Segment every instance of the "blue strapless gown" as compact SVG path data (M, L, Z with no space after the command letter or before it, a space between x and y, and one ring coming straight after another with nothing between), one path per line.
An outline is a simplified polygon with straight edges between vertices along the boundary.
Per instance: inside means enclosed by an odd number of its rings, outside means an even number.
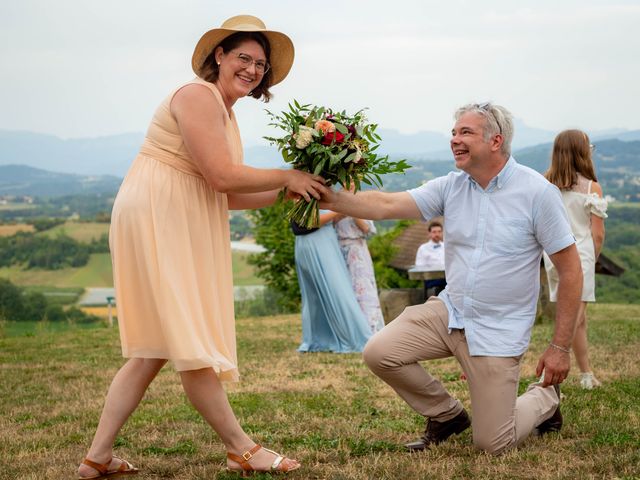
M342 353L361 352L372 334L365 317L357 301L346 265L340 249L333 225L329 224L312 233L295 237L295 247L296 269L302 297L302 320L303 340L297 351L303 352L326 351Z

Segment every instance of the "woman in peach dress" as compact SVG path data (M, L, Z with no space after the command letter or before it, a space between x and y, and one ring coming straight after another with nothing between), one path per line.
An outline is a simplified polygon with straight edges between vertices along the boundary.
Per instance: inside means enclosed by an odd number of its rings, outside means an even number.
M290 196L317 197L323 189L322 178L293 170L257 169L242 165L241 139L232 107L237 100L248 95L266 101L270 98L269 88L286 78L293 62L294 52L292 41L282 33L267 30L262 20L245 14L228 19L220 28L205 32L195 48L192 64L198 77L174 90L157 109L143 144L120 189L113 208L110 238L123 357L129 358L113 379L93 442L78 471L80 480L138 472L129 462L113 456L112 449L117 433L141 401L148 386L168 360L173 362L189 400L220 437L227 451L227 468L242 474L250 470L287 472L301 467L299 463L257 445L242 429L231 408L220 381L238 381L228 209L259 208L274 203L279 190L286 187Z

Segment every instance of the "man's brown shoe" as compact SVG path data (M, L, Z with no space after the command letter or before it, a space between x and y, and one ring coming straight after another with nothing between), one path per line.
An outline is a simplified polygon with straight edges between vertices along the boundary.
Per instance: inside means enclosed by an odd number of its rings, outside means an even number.
M543 435L547 433L554 432L558 432L562 428L563 422L563 418L560 409L560 386L557 384L553 386L557 394L559 403L553 415L548 419L543 422L537 427L539 435Z
M456 416L448 421L439 422L428 418L424 435L417 441L405 444L405 447L411 452L424 450L428 448L432 445L438 444L444 441L452 435L461 433L472 424L467 413L464 409Z

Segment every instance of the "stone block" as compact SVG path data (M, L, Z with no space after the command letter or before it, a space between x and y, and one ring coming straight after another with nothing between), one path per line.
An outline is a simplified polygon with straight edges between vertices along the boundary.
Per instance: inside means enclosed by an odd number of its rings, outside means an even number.
M425 302L423 289L417 288L404 288L400 289L389 289L381 290L379 296L385 324L387 324L394 319L408 306L424 303Z

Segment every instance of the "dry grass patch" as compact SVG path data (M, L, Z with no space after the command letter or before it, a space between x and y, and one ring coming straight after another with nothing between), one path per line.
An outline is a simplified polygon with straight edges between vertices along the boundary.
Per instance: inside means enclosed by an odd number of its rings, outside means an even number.
M11 236L19 232L31 232L35 231L33 225L27 224L2 224L0 227L0 236Z
M242 383L227 385L228 395L245 429L265 445L300 459L305 466L287 477L292 479L507 478L634 478L640 474L640 423L638 404L640 393L640 307L597 305L590 310L592 353L595 372L606 382L602 389L587 392L580 389L574 374L563 389L566 397L563 407L566 423L562 433L528 440L522 448L496 458L475 451L469 431L436 448L419 455L406 455L399 446L419 435L425 422L366 369L358 354L299 354L295 350L301 338L299 315L242 319L237 322L239 352ZM89 330L74 328L54 334L43 330L33 335L0 339L0 459L0 479L51 479L74 478L75 467L84 454L96 426L108 383L122 363L117 330L102 327ZM176 373L169 366L162 371L117 440L116 452L143 468L139 479L174 479L238 478L223 471L224 453L218 438L186 401ZM428 368L442 379L448 388L469 408L468 389L454 360L428 362ZM536 359L550 338L551 325L535 326L531 350L524 360L521 388L533 379Z

